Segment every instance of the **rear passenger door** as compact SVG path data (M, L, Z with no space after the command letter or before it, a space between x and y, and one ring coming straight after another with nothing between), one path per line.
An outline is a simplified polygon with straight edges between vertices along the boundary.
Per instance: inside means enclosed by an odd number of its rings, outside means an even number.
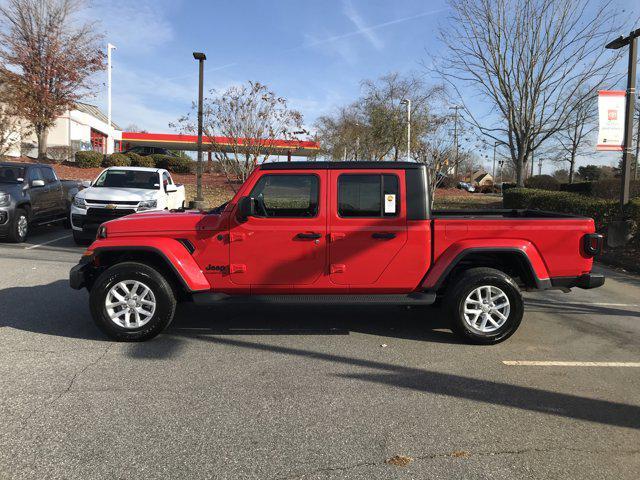
M40 167L44 178L45 184L47 208L47 216L54 217L62 216L66 211L65 201L63 201L63 191L61 182L59 182L55 173L51 167Z
M406 242L407 238L406 209L403 201L405 189L404 170L385 170L377 171L371 170L356 172L352 170L334 170L329 172L332 190L330 194L329 247L329 275L332 283L343 285L370 285L376 282Z

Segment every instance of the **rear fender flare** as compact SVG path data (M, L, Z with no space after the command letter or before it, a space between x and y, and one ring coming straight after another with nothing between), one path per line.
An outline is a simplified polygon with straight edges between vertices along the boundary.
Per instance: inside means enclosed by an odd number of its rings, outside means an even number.
M187 292L207 291L212 288L200 267L187 249L179 242L172 238L145 238L130 237L125 238L97 240L88 248L98 256L104 252L150 252L162 258L166 264L176 275Z
M493 240L475 240L457 242L449 246L439 257L427 273L421 285L422 290L437 290L443 283L458 263L468 256L477 253L514 253L520 256L529 268L537 289L546 289L552 287L547 268L539 252L532 243L526 240L501 240L497 242Z

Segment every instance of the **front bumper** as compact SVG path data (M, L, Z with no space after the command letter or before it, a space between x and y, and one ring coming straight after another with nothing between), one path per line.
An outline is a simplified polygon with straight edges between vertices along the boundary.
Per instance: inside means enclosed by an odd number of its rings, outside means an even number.
M597 288L605 284L605 275L594 273L588 273L575 277L557 277L551 279L552 286L555 288L569 289L575 287L583 289L590 289Z
M95 271L93 263L93 256L83 256L77 265L76 265L70 270L69 277L69 283L71 288L79 290L85 287L89 288L93 282Z

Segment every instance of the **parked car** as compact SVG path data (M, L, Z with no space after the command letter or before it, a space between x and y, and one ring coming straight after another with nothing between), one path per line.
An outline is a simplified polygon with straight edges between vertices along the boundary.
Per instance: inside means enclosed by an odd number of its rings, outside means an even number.
M154 168L134 167L111 167L102 171L95 181L89 187L75 196L71 208L70 217L74 240L78 244L85 244L95 238L98 227L103 222L138 212L160 210L171 210L183 208L185 203L185 190L183 185L175 184L171 175L167 170Z
M197 304L218 305L245 302L272 304L432 305L439 298L448 312L453 330L468 341L486 344L498 343L516 332L524 312L521 290L592 288L603 285L605 277L591 272L594 257L602 246L602 236L595 234L593 219L547 212L502 210L473 212L431 211L426 168L421 164L405 162L285 162L260 164L229 203L211 211L138 213L100 225L97 239L70 273L70 285L76 289L87 287L92 315L98 327L115 340L136 341L153 338L172 322L177 301L191 300Z
M121 153L125 154L130 153L135 153L142 156L146 156L154 154L158 154L174 156L178 156L173 152L165 148L158 147L142 146L136 146L126 150Z
M73 198L82 187L79 182L63 180L59 180L54 170L50 165L43 164L0 162L0 238L7 239L12 242L24 242L27 238L30 226L55 222L68 222L70 207Z
M465 182L459 182L456 188L465 190L471 193L473 193L477 190L476 189L472 184Z

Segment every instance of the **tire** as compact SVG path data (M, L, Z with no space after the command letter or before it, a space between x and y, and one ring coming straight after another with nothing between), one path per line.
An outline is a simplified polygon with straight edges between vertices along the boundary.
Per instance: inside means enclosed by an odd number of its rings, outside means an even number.
M450 316L452 331L471 344L495 344L503 341L510 337L518 328L523 317L524 309L523 299L518 286L513 279L501 271L490 268L472 268L461 274L455 281L445 299L445 306ZM487 298L487 291L491 297L487 304L483 303Z
M15 210L15 213L11 223L10 232L9 230L8 240L13 243L21 243L25 241L27 237L28 231L28 217L27 212L23 209L19 208Z
M174 291L168 281L156 270L145 264L134 262L123 262L110 267L99 276L93 285L90 292L90 308L93 319L100 330L113 340L131 342L148 340L158 335L170 324L174 316L176 305L176 299ZM144 293L144 287L148 288L152 295L143 297L148 301L153 300L155 307L152 313L144 323L139 326L129 323L129 327L122 326L126 321L126 313L122 313L116 323L110 316L106 303L117 298L113 294L115 286L115 292L122 297L127 298L124 294L125 290L118 286L125 282L130 292ZM113 314L121 313L124 306L120 306L110 309ZM134 323L136 319L130 314L129 319ZM142 284L136 288L133 282ZM152 307L138 306L144 309ZM139 320L145 315L139 314Z
M83 236L75 230L72 231L73 239L74 241L77 246L86 246L90 244L91 242L87 238Z

